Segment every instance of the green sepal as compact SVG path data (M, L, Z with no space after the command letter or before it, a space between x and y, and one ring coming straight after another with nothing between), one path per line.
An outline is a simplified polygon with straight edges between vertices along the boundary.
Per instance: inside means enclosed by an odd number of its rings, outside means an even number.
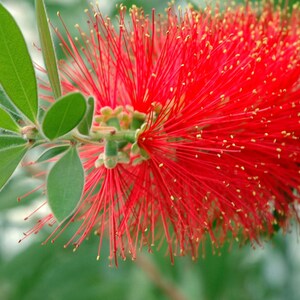
M106 124L109 126L115 127L117 130L121 130L120 122L118 118L116 117L112 117L106 121Z
M140 128L145 122L145 120L140 118L134 117L133 116L132 121L130 127L130 129L135 130Z
M116 141L106 141L105 146L105 155L108 156L117 156L118 154L118 145Z
M107 141L105 142L104 159L104 164L106 168L111 169L115 168L118 162L118 143L115 141Z

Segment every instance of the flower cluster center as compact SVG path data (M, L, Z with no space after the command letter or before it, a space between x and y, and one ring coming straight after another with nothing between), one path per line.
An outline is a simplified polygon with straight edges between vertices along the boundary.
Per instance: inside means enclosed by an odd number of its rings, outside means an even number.
M120 163L127 164L131 163L135 165L140 163L148 158L146 151L140 148L137 143L139 135L143 132L146 126L147 114L135 110L130 106L123 107L119 106L114 109L110 107L103 107L100 112L100 114L95 117L95 121L100 125L93 126L93 130L98 138L103 141L104 147L104 151L99 156L95 163L96 168L100 167L104 165L107 169L113 169Z

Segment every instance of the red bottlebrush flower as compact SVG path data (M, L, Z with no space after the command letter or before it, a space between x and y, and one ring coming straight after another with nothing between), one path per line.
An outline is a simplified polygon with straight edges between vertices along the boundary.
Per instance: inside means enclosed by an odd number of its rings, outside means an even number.
M148 246L149 250L166 239L172 262L173 255L190 253L196 259L199 245L208 238L218 248L229 238L259 242L261 234L272 235L277 225L285 229L290 218L296 214L299 201L300 179L300 11L296 7L290 15L265 3L254 8L249 5L228 7L224 11L208 8L177 13L170 7L164 17L154 13L149 17L136 7L129 10L130 21L126 21L126 7L120 6L119 26L113 26L109 18L104 18L96 7L87 12L89 29L86 33L77 25L80 38L72 38L66 28L67 40L57 31L67 58L59 64L64 92L79 90L87 95L93 95L96 101L94 133L101 135L105 129L118 136L130 135L123 144L119 141L105 141L102 146L90 144L81 145L80 152L86 173L86 180L83 199L68 224L59 225L52 237L56 238L70 222L78 222L78 228L73 237L66 245L73 243L77 248L90 233L96 231L99 237L99 258L103 235L108 234L110 241L110 258L116 260L117 254L124 258L129 254L135 259L137 249Z

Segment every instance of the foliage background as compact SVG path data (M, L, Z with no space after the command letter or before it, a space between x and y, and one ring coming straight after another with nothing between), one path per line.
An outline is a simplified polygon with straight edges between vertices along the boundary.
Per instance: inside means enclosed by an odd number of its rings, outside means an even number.
M28 230L35 222L34 218L27 222L23 220L41 200L43 195L39 192L29 196L18 203L16 199L38 184L38 180L31 175L37 171L30 168L22 168L0 194L0 300L69 300L126 299L135 300L170 299L170 291L177 293L178 299L233 300L258 300L262 299L279 300L293 300L300 299L300 247L296 225L291 229L291 233L287 235L280 233L271 241L254 249L249 245L240 248L235 244L226 246L214 255L209 245L206 246L204 259L200 258L197 262L192 262L190 258L177 258L174 267L170 263L169 257L162 251L156 251L150 255L144 251L137 262L121 261L118 268L108 266L108 242L104 247L104 254L100 262L96 261L97 238L92 237L83 244L77 252L73 253L71 248L65 250L62 245L70 233L66 232L54 245L50 243L44 246L40 245L49 233L47 229L38 235L29 238L18 244L22 232ZM38 44L34 13L34 0L2 0L1 2L12 12L25 35L30 50L35 61L42 64L38 51L32 46L33 42ZM85 16L83 10L88 7L87 0L46 0L49 17L55 24L60 25L55 14L59 10L70 29L76 23L83 24ZM166 0L144 1L126 1L121 2L127 6L134 4L144 7L148 13L153 6L159 11L163 11L167 4ZM116 1L101 0L99 4L104 14L117 15ZM202 5L203 1L192 1L196 4ZM184 6L184 2L175 2Z

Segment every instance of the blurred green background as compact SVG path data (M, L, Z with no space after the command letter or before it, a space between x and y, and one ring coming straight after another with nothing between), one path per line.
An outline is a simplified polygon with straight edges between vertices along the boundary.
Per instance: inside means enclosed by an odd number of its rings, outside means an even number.
M0 300L81 300L95 300L99 299L128 300L180 299L192 300L197 299L202 300L296 300L300 299L300 247L296 225L291 230L289 235L278 234L273 240L254 250L249 244L240 249L237 245L223 247L221 252L213 255L210 246L206 245L206 257L193 263L189 257L177 258L173 267L164 251L156 251L151 255L144 251L136 263L129 260L119 262L119 267L109 267L108 254L108 244L105 240L102 259L96 262L98 239L93 236L83 244L77 252L73 253L71 248L64 249L63 244L71 233L67 232L54 244L40 245L50 232L47 228L36 236L31 237L18 244L23 232L31 228L35 221L35 217L25 223L24 219L42 200L43 196L40 191L18 202L16 198L41 183L30 175L39 171L28 168L22 168L0 194ZM41 58L32 43L39 44L35 25L33 0L0 0L16 18L25 36L35 61L41 64ZM89 6L86 0L46 0L49 16L54 24L59 24L55 13L60 10L64 20L71 29L75 23L83 23L85 15L82 11ZM162 12L168 3L164 0L147 1L121 1L128 6L134 4L143 6L148 13L153 7ZM116 1L101 0L99 4L104 14L113 16L117 14ZM200 6L203 1L192 1ZM184 5L185 1L175 3Z

